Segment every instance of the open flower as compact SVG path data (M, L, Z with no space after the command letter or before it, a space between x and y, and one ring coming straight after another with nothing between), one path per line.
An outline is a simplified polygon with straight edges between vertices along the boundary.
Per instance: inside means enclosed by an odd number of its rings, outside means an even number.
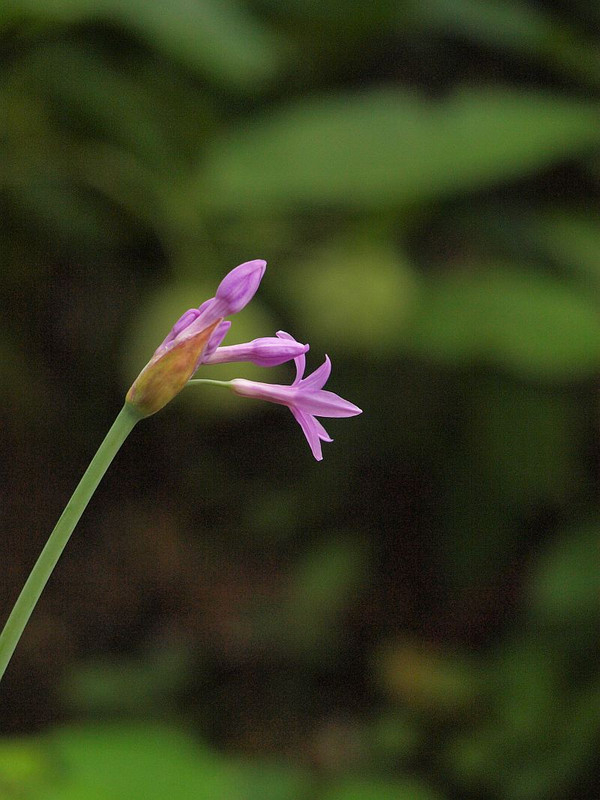
M232 390L240 396L261 399L287 406L301 427L316 460L322 460L321 441L332 442L331 438L316 417L349 417L362 413L361 409L332 392L323 389L331 371L331 363L327 355L324 363L308 377L304 378L305 364L305 357L303 353L295 357L296 371L296 378L290 386L263 383L242 379L234 379L229 384ZM288 334L280 330L277 335L279 339L291 342L296 341Z

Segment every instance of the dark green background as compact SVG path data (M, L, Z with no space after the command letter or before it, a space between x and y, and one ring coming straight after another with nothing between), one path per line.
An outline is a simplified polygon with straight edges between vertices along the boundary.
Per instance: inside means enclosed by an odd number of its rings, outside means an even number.
M0 798L8 800L504 800L596 800L600 789L598 386L600 359L600 102L600 6L590 0L419 0L364 2L325 0L4 0L0 4L0 318L1 610L4 618L72 489L121 406L126 389L180 313L212 295L221 277L240 261L264 257L270 264L256 299L234 321L228 344L286 329L311 345L309 369L332 357L330 388L365 409L362 417L326 423L335 440L317 464L288 410L193 387L134 431L86 512L29 626L0 689ZM294 370L289 364L272 371L243 366L205 369L205 375L290 382Z

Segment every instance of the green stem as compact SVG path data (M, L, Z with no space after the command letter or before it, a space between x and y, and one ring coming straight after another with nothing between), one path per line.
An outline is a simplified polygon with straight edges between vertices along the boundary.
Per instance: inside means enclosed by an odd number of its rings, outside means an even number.
M223 381L211 379L192 379L188 381L188 385L193 384L205 384L218 386L226 388L230 388L231 384L231 381Z
M27 623L46 584L75 527L87 505L116 454L141 416L131 405L125 404L103 441L66 506L30 574L19 596L0 636L0 680L3 675Z

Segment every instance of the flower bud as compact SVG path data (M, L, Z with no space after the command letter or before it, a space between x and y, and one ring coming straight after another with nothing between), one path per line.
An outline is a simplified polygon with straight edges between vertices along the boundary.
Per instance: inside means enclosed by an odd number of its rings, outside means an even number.
M216 293L216 299L224 304L225 311L220 316L228 316L239 311L247 305L256 292L266 269L266 261L258 259L243 263L230 271L220 283Z
M309 348L309 344L301 344L293 339L285 340L274 337L262 337L250 342L236 345L221 347L205 352L202 358L202 363L209 364L218 364L234 362L250 362L259 366L272 367L282 364L307 352Z

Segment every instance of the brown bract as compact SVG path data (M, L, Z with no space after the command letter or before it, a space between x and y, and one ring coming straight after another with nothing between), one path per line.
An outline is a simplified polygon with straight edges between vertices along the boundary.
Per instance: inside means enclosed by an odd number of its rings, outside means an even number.
M144 368L133 383L126 396L126 402L136 408L143 417L149 416L160 410L182 390L192 376L213 332L221 321L220 319L191 337L184 338L156 359L152 359Z

